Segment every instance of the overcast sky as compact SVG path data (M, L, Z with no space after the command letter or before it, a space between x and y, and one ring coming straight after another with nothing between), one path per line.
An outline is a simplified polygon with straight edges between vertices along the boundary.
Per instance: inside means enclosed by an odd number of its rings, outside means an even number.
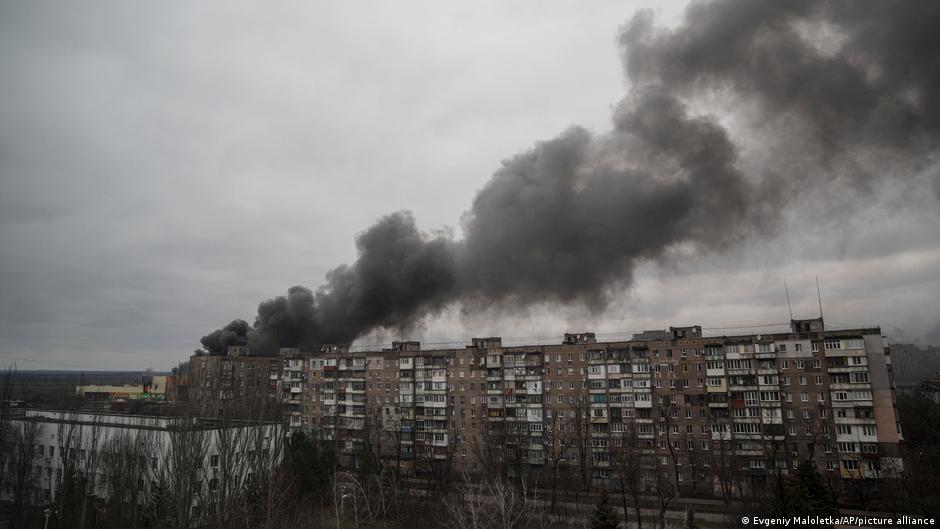
M411 210L423 230L453 228L501 161L576 124L601 133L610 128L611 110L626 90L617 41L619 29L639 7L655 7L659 25L677 22L683 2L581 2L367 3L333 2L248 5L235 2L46 4L0 0L0 356L0 365L17 360L20 369L78 366L113 369L168 368L189 356L203 335L237 317L253 320L257 304L297 284L317 287L331 267L355 260L354 236L391 211ZM591 313L579 306L535 306L512 316L452 311L430 318L408 338L437 342L487 335L555 342L564 331L592 330L613 333L699 322L715 333L738 332L724 328L780 324L788 319L783 283L788 281L795 317L817 316L815 276L819 277L827 322L833 325L880 325L892 340L940 343L940 208L932 191L908 187L887 190L851 203L833 199L833 207L856 210L822 222L791 215L776 235L719 253L691 254L641 265L634 287L603 313ZM363 342L389 339L377 333Z

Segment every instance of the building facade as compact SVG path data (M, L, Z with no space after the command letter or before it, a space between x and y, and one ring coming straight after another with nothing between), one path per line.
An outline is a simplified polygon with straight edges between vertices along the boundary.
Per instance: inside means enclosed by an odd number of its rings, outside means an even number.
M4 468L0 497L9 501L19 492L25 495L25 502L36 505L53 504L69 475L87 478L90 495L103 502L113 500L145 505L159 486L171 483L177 486L187 485L188 489L179 491L194 520L206 514L209 506L242 493L255 476L271 472L281 460L284 434L283 426L277 422L206 419L180 416L150 416L78 411L32 410L8 410L4 425L9 433L1 455Z
M761 485L772 475L789 473L801 461L811 460L825 476L853 479L886 477L900 468L898 449L901 436L895 412L890 353L879 329L827 330L820 320L794 320L788 333L706 337L698 325L643 332L626 341L598 342L592 333L566 334L561 344L504 347L498 337L477 338L464 348L422 350L418 342L397 342L383 351L352 351L346 346L329 345L314 353L284 348L278 358L277 392L286 404L289 428L335 443L349 464L357 465L374 457L408 471L435 472L446 469L517 474L563 469L571 478L599 482L626 477L648 481L665 472L693 489L718 493Z
M231 346L226 355L209 355L205 354L193 355L190 360L185 382L187 400L215 400L231 403L236 405L240 402L252 403L264 398L276 398L278 394L278 382L280 377L282 361L274 357L256 356L250 355L247 346Z

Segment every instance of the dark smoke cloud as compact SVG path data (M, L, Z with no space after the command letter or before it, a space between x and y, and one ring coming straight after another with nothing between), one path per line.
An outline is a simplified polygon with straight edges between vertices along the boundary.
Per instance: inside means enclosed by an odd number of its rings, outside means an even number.
M424 314L440 310L456 296L455 243L449 235L424 233L418 230L413 216L408 212L397 212L386 216L356 239L358 258L352 265L342 265L328 272L326 283L315 292L303 286L292 286L287 294L260 303L254 327L248 334L247 339L253 352L271 354L281 347L313 348L326 343L348 343L364 333L376 328L409 328ZM221 354L231 345L241 345L223 340L229 335L223 330L212 333L203 339L203 345L211 354Z
M818 148L819 162L810 173L777 175L799 184L809 179L818 184L822 175L863 188L882 175L880 169L900 169L908 177L935 159L940 111L940 64L935 60L940 48L937 30L940 19L940 3L925 1L900 2L814 1L737 1L695 2L687 9L683 24L672 30L656 30L651 12L639 12L627 25L622 35L625 71L635 85L651 84L665 87L676 96L689 98L710 92L728 92L733 100L758 108L750 118L768 125L766 139L783 159L806 158L810 144ZM870 170L866 165L883 161L879 170Z
M723 130L709 119L688 117L683 104L666 93L651 90L637 93L622 103L614 118L615 130L597 138L581 129L573 128L557 138L540 144L531 151L507 161L477 196L464 222L465 240L461 262L467 295L490 302L510 298L523 303L581 301L594 308L603 308L613 288L629 285L635 265L645 259L658 257L672 245L680 242L721 247L758 226L750 185L735 167L736 151Z
M858 192L870 191L885 177L908 180L936 159L940 107L939 4L931 2L793 2L731 0L692 3L677 29L658 29L649 12L637 13L622 31L624 67L632 89L614 112L612 131L596 136L577 126L504 162L475 198L462 220L463 238L420 232L410 212L391 214L357 237L358 259L334 269L316 292L297 286L284 295L261 303L252 329L234 323L202 339L209 352L220 353L230 342L249 341L255 352L269 354L284 346L315 347L323 343L348 342L377 328L407 328L426 316L458 302L468 311L491 305L505 307L547 302L580 303L596 311L605 308L613 293L630 286L637 264L662 257L679 245L701 251L719 251L757 234L772 234L780 223L779 205L784 197L806 196L809 182L814 193L847 183ZM690 111L698 99L714 94L727 99L755 136L740 139L765 145L770 163L756 171L744 159L732 132L713 118Z
M221 329L216 330L201 338L201 343L205 350L210 352L217 353L224 351L230 346L239 346L248 345L249 341L249 333L252 333L252 329L246 321L240 319L236 319Z

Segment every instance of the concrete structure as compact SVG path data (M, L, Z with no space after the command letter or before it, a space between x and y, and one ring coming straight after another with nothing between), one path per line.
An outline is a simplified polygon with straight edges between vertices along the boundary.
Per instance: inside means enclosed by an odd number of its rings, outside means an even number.
M76 394L90 400L141 399L165 400L167 393L168 376L144 376L141 384L127 385L88 385L76 386Z
M30 501L37 505L55 501L56 492L62 483L64 470L67 466L82 474L94 476L95 496L106 500L114 491L115 472L120 473L120 479L127 479L127 474L136 472L129 486L139 487L138 501L146 501L148 491L157 480L171 477L180 470L174 467L174 447L186 446L189 460L182 460L193 473L193 479L210 494L204 496L209 502L227 463L237 460L241 466L230 471L239 484L246 483L257 470L273 468L280 460L284 432L282 426L275 422L224 421L194 418L19 409L8 411L6 426L19 434L8 449L15 449L16 442L35 445L30 456L30 450L5 453L4 461L11 463L23 453L33 460L24 467L32 469L28 480ZM7 480L2 490L2 498L11 499L13 490L10 481L15 477L12 470L5 473ZM127 464L128 460L141 462L139 467ZM23 435L30 427L34 428L32 435Z
M202 398L211 398L229 402L251 400L262 397L275 398L277 394L280 366L279 360L273 357L255 356L248 354L248 348L243 346L230 346L227 355L193 355L190 360L189 370L186 382L187 386L186 397L191 400Z
M788 473L800 460L812 460L825 475L851 479L883 477L899 468L898 445L901 438L895 412L890 353L879 329L826 330L822 320L794 320L788 333L706 337L699 326L672 327L667 331L645 331L627 341L598 342L593 333L568 333L561 344L504 347L498 337L476 338L464 349L422 350L418 342L397 342L384 351L351 351L348 347L329 345L314 353L285 348L279 355L278 393L288 405L289 427L338 444L348 463L357 464L364 453L379 452L386 462L412 471L444 464L473 471L538 472L554 465L585 470L600 483L616 476L618 458L641 457L649 470L644 479L662 470L708 489L760 486L772 472Z
M940 379L936 379L932 380L926 380L920 384L919 389L921 393L924 397L933 401L933 402L940 403Z

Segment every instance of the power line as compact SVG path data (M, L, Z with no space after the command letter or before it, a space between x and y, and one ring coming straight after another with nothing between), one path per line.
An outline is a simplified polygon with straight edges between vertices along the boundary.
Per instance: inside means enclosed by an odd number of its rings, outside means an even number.
M21 362L28 362L49 365L54 365L72 367L76 368L109 371L110 369L99 367L88 366L88 365L75 364L64 362L50 361L38 360L26 358L9 356L5 355L0 355L0 358Z

